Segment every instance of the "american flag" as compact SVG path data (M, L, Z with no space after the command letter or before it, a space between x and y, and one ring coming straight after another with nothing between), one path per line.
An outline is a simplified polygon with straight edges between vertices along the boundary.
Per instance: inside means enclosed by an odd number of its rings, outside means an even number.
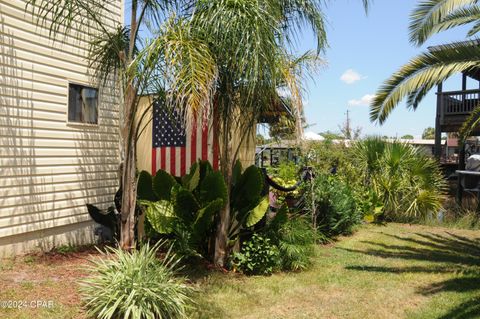
M199 159L208 160L212 165L215 170L218 170L219 162L219 152L218 141L216 137L218 130L213 129L217 126L212 121L200 116L191 124L185 127L182 117L175 111L171 112L159 102L153 102L152 162L152 174L155 174L160 168L176 176L183 176L188 172L191 165Z

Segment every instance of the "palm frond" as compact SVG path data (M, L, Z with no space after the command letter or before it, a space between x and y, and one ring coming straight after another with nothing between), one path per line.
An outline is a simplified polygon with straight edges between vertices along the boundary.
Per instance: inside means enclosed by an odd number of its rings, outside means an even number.
M477 4L478 0L421 0L410 16L410 20L411 20L409 28L410 32L410 41L417 45L421 45L432 35L439 31L444 30L448 27L448 24L443 25L443 29L438 26L451 14L464 7Z
M90 44L89 57L89 65L94 71L94 76L105 85L108 78L111 74L115 75L121 70L125 70L125 57L129 47L130 29L124 26L118 26L117 28L109 32L96 35Z
M460 140L463 145L464 142L478 126L480 123L480 105L477 105L474 109L469 115L463 123L462 126L459 131L459 142Z
M155 39L147 44L139 54L135 62L132 66L135 71L140 63L144 70L164 69L163 85L150 85L149 88L160 88L162 92L167 91L167 101L180 108L186 107L187 114L186 123L193 123L192 117L202 109L209 107L217 72L215 61L207 44L195 36L188 21L172 17L165 24ZM152 78L158 84L157 77Z
M30 8L32 13L38 24L48 28L50 38L56 41L58 33L68 33L74 29L78 38L92 33L95 28L99 28L103 32L107 32L104 23L105 14L108 14L106 2L101 0L27 0L25 8L27 12Z
M454 74L459 72L466 71L478 66L480 62L480 47L467 42L462 42L442 46L431 52L421 54L402 67L388 79L384 83L378 90L374 99L371 105L370 114L370 120L383 123L396 106L405 98L408 97L408 107L416 108L416 106L429 90Z
M430 31L431 34L435 34L455 27L464 25L480 21L480 7L476 6L462 7L458 8L452 12L441 21L437 24L433 25ZM479 31L476 23L468 32L467 36L472 36Z
M286 28L286 31L292 31L286 33L288 41L289 35L295 37L296 34L301 33L300 26L305 25L309 25L314 33L317 41L317 53L324 51L327 47L326 20L321 7L321 2L309 0L280 0L280 7L282 8L284 17L283 19L283 23Z

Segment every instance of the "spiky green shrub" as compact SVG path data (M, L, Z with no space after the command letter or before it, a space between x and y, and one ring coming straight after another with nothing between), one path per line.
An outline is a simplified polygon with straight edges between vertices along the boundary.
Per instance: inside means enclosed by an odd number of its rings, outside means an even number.
M161 242L152 247L146 244L139 249L131 252L108 247L106 252L101 252L100 258L94 259L87 269L89 276L81 281L81 294L87 310L87 314L93 318L109 319L124 318L128 319L167 318L186 318L186 309L192 301L189 296L192 289L186 285L184 279L176 276L177 267L179 260L169 251L163 259L157 258L157 251L166 242Z
M310 265L315 252L315 243L320 237L312 226L310 222L306 220L305 216L299 215L288 216L288 207L283 206L268 225L266 233L273 243L278 247L281 269L287 271L298 271L307 269Z
M388 142L376 137L372 137L358 142L352 147L352 152L356 155L353 159L354 174L361 176L362 182L360 186L366 190L373 190L383 204L381 217L388 220L403 221L418 221L428 215L436 215L442 206L446 184L440 169L436 161L414 146L396 141Z
M331 237L350 234L353 232L354 227L362 222L363 214L358 208L352 188L348 183L338 176L326 174L318 174L312 182L313 184L311 188L307 188L307 205L315 205L314 209L310 207L311 212L315 211L316 217L316 226L319 233Z

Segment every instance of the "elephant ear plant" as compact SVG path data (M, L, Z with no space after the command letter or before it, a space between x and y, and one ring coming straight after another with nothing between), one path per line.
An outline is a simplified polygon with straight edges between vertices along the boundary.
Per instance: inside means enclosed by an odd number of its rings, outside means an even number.
M200 161L191 166L190 173L178 179L160 169L153 178L147 171L140 172L138 183L138 195L140 204L144 207L147 218L154 230L161 234L169 234L175 237L177 250L186 255L200 255L207 258L209 254L209 240L213 231L213 223L217 212L225 205L227 189L221 173L213 170L210 164L205 161Z
M153 178L146 170L140 173L138 183L138 198L146 213L147 220L155 231L161 234L173 236L175 239L177 252L187 255L200 255L206 258L211 257L213 248L210 242L214 232L214 222L227 200L227 187L220 171L214 171L208 161L199 161L193 164L188 174L179 179L160 169ZM261 170L254 166L250 166L242 174L242 168L239 161L235 166L231 191L230 206L235 218L230 226L229 238L232 246L236 243L242 230L251 228L263 218L269 207L268 195L263 195L264 179Z
M242 230L250 228L257 224L265 215L269 207L269 202L268 193L264 192L264 176L261 170L257 167L253 165L249 167L242 173L242 167L240 161L236 161L233 171L232 185L231 192L230 209L234 217L230 228L229 237L230 245L233 245L238 239Z

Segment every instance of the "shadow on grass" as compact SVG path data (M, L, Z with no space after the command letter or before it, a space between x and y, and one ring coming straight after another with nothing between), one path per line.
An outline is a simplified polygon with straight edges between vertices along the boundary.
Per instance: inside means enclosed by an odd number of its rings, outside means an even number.
M337 248L343 250L388 259L403 259L411 261L429 262L425 265L395 267L362 265L346 266L348 270L397 274L410 273L435 273L452 274L452 278L425 286L417 289L418 293L426 296L433 295L443 292L469 293L474 295L464 299L462 303L455 305L439 318L444 319L451 318L460 319L474 318L480 316L480 239L471 239L448 232L444 234L426 233L416 233L407 237L383 233L383 235L389 237L393 243L369 241L361 242L369 247L363 250L357 249Z

